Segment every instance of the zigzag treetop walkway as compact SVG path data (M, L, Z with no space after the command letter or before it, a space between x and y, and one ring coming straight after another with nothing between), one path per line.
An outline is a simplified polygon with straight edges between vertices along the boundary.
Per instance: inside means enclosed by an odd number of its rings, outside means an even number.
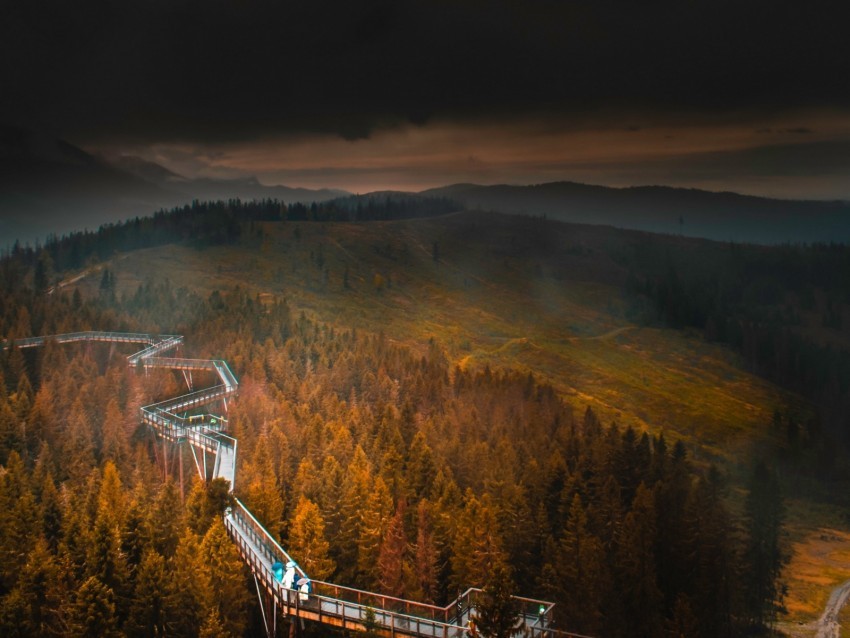
M227 510L223 519L226 529L254 577L268 635L275 636L278 612L352 630L370 630L388 636L408 636L416 638L457 638L470 635L467 626L482 592L473 587L447 606L441 607L313 580L310 593L285 588L273 571L276 564L296 563L235 495L235 506ZM128 366L137 369L161 368L182 371L191 392L140 408L140 419L164 441L189 444L201 479L222 478L228 481L230 492L234 491L237 441L225 433L226 419L198 409L220 402L226 412L228 399L237 393L238 381L224 361L159 356L182 346L183 336L89 331L18 339L3 342L0 347L32 348L42 346L49 341L57 343L90 342L143 344L145 348L127 357ZM562 637L587 638L552 628L554 602L511 596L520 611L519 622L513 635L546 638ZM192 371L208 371L216 375L220 383L192 392ZM296 582L309 577L295 564ZM214 456L213 468L207 468L207 455Z

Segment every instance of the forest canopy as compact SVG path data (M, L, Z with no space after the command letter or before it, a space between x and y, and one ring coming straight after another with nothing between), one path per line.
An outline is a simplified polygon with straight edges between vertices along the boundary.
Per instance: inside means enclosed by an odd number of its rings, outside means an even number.
M777 479L767 465L754 468L744 508L729 508L726 479L718 468L693 461L682 442L600 421L591 408L576 413L549 385L530 373L507 369L463 369L450 362L442 345L434 339L417 349L390 341L382 332L347 329L292 310L284 297L260 297L239 286L202 296L164 281L147 281L132 294L117 294L107 270L95 296L61 290L49 295L44 263L68 265L57 241L28 262L20 252L3 259L0 331L8 339L86 330L126 330L184 334L193 356L225 359L240 380L240 395L227 414L240 445L236 494L311 574L342 584L442 605L471 585L556 601L558 627L595 636L737 636L769 626L781 608L779 531L783 512ZM140 375L128 367L121 347L47 344L42 350L3 349L0 360L0 631L4 635L202 635L254 635L261 625L245 570L218 516L227 504L226 486L200 483L188 458L172 461L137 420L140 405L180 393L181 377L163 371ZM146 236L143 225L180 226L182 212L139 222L140 231L126 234L130 243ZM110 236L90 237L95 253Z

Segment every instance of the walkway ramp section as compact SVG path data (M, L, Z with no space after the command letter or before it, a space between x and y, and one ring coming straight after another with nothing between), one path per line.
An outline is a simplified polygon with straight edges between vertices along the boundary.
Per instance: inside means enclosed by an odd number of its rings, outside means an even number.
M382 635L418 638L459 638L468 636L467 627L470 611L480 598L481 590L472 588L446 607L440 607L314 580L312 592L306 598L299 592L285 589L274 577L272 567L276 562L286 563L292 558L239 500L235 498L235 506L225 514L225 527L259 584L272 599L276 608L284 615L293 615L342 628L359 631L366 630L371 623L372 630ZM518 597L512 597L521 609L521 618L515 636L534 636L551 638L573 635L554 631L551 627L553 603ZM305 575L299 568L299 576Z

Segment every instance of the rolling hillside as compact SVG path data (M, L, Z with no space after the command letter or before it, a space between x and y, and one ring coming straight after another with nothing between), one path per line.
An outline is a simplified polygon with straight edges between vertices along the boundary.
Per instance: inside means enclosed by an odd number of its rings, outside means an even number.
M356 223L259 222L235 244L199 248L172 244L123 254L104 265L114 275L117 295L132 295L144 282L167 279L175 289L184 287L204 295L240 286L261 301L285 298L295 317L300 313L332 327L382 334L425 355L435 342L453 365L465 370L514 369L551 383L579 415L590 406L605 423L615 422L683 442L698 464L719 463L733 480L732 503L743 499L739 486L752 458L779 453L787 446L784 428L777 429L776 417L807 424L815 409L799 395L780 388L748 369L747 359L726 346L708 341L700 331L672 329L657 320L647 322L647 304L627 292L635 273L664 272L671 258L678 260L683 278L709 273L713 264L739 260L732 245L679 237L666 237L596 226L576 226L527 217L465 212L427 219ZM793 559L788 571L790 627L815 620L834 585L850 576L850 566L839 558L850 546L835 501L843 498L807 480L789 497L789 528ZM798 320L797 331L838 345L847 341L843 331L822 328L819 311L827 302L822 298ZM99 276L88 276L77 285L97 295Z
M735 458L744 447L770 436L768 429L775 408L806 412L801 400L742 370L742 360L728 349L678 331L640 325L632 319L622 289L629 272L614 257L642 235L599 228L546 225L538 235L526 233L532 221L472 212L433 219L355 224L265 223L255 236L237 245L202 249L168 246L128 254L114 265L119 291L130 293L147 278L168 278L175 285L208 292L240 284L259 294L283 295L293 307L328 323L385 333L388 337L423 350L432 337L444 345L451 360L461 367L515 366L551 381L580 411L591 405L605 420L670 432L700 446L707 458Z
M567 182L555 182L528 186L458 184L431 190L424 193L452 198L468 207L516 214L545 215L551 218L573 223L597 224L725 241L771 244L806 242L850 241L850 204L843 202L779 200L728 193L717 193L700 190L653 186L614 188Z

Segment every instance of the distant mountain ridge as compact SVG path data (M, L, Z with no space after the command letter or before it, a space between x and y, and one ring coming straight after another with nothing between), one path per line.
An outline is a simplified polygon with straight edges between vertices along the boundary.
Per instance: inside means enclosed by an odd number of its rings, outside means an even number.
M850 242L850 203L837 201L779 200L726 192L716 192L660 186L646 186L617 188L568 182L555 182L528 186L459 184L423 191L423 195L446 196L470 208L487 209L502 212L546 216L566 222L596 224L728 241L770 244L792 242Z
M251 200L256 199L277 199L283 203L306 202L321 202L350 194L346 191L337 189L317 189L296 188L280 185L264 185L255 176L225 179L207 178L186 178L158 164L133 156L122 156L111 161L112 165L163 188L184 194L190 198L205 201L235 199Z
M200 200L209 201L233 199L252 200L275 199L284 203L327 201L350 195L347 191L330 189L315 190L265 185L253 177L231 179L187 178L158 164L130 155L108 161L90 154L58 138L46 134L0 125L0 249L8 247L17 239L26 242L124 220ZM727 241L761 243L837 242L850 244L850 203L772 199L729 193L657 186L617 188L568 182L554 182L527 186L458 184L421 191L420 196L448 198L467 208L549 217L568 222L603 225ZM381 198L402 193L387 191L367 194L361 197Z
M159 209L185 205L195 200L244 199L276 199L286 203L324 201L349 194L341 190L315 190L264 185L254 178L229 180L188 179L157 164L133 157L124 157L114 162L92 155L65 141L41 132L0 125L0 249L9 247L16 239L26 243L44 239L49 235L62 235L75 230L95 229L101 225L152 214Z

